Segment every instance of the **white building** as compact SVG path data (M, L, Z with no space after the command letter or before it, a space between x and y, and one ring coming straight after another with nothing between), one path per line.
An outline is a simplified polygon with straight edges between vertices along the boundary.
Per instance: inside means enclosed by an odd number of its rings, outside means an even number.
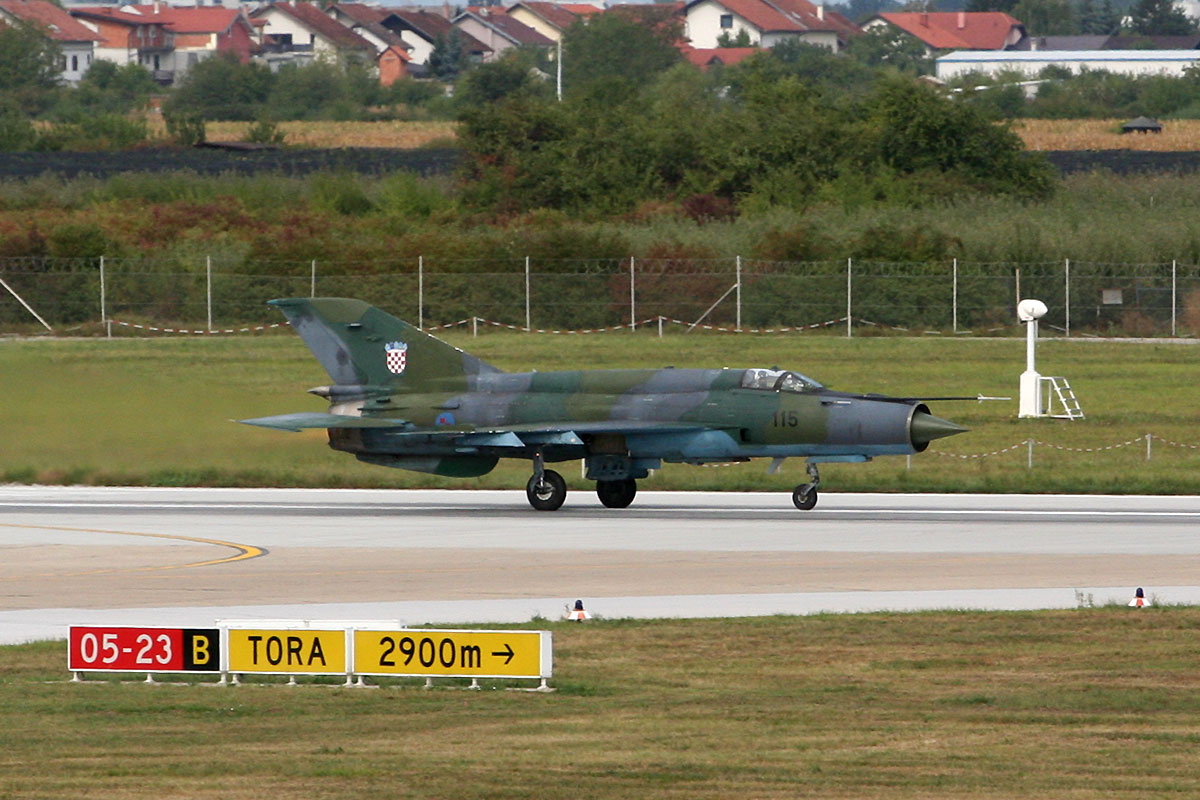
M1115 50L1041 51L961 51L951 53L936 59L936 77L944 81L970 73L994 74L1009 71L1035 77L1047 66L1063 67L1077 74L1086 71L1104 71L1128 75L1157 75L1182 76L1185 69L1200 61L1200 50Z

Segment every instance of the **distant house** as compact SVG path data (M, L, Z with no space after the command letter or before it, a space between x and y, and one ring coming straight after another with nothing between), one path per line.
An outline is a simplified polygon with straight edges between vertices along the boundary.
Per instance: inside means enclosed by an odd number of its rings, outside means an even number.
M134 62L151 71L157 81L164 84L172 84L174 76L174 35L165 21L147 18L140 14L131 13L111 6L69 8L70 14L101 37L95 47L95 57L123 66Z
M383 25L400 36L404 42L411 47L410 55L413 63L427 66L431 54L440 42L448 41L452 35L457 35L462 43L469 59L475 62L482 62L490 55L491 49L486 45L467 33L455 28L447 18L433 11L418 10L389 9L390 13L383 21Z
M390 11L381 7L358 3L338 3L327 7L325 12L330 18L349 29L376 47L377 55L382 55L388 48L397 47L408 53L412 48L396 33L385 26L382 22L389 16Z
M995 74L1001 72L1018 72L1034 78L1047 66L1063 67L1075 73L1085 71L1104 71L1129 75L1162 75L1181 76L1187 68L1200 63L1200 50L1104 50L1082 51L959 51L936 58L936 76L943 81L968 73Z
M862 32L855 24L841 14L823 5L817 5L805 0L692 0L684 7L686 36L693 47L700 49L716 49L722 37L734 40L744 33L751 43L760 47L772 47L784 41L792 41L824 47L836 52L844 48L849 39Z
M891 12L877 14L862 25L864 30L882 27L890 27L914 37L924 44L929 55L948 50L1002 50L1013 47L1026 37L1025 28L1020 21L1003 12Z
M1183 50L1200 48L1200 35L1178 36L1148 36L1123 34L1119 35L1036 36L1027 36L1011 49L1025 51L1137 50Z
M159 53L160 72L170 73L166 79L178 82L187 71L201 61L220 53L230 54L242 63L248 63L253 49L257 46L257 34L249 18L243 10L237 8L181 6L177 7L156 3L152 5L121 5L121 13L145 20L147 24L161 25L171 37L173 48Z
M397 81L410 77L412 73L409 68L411 57L406 46L402 45L389 46L379 53L376 59L380 84L384 86L390 86Z
M314 4L305 2L274 2L253 11L251 19L263 23L262 31L263 45L261 57L274 69L286 63L304 64L315 58L321 58L357 60L364 63L374 63L377 53L376 46L329 16Z
M78 21L60 7L44 0L0 0L0 24L16 25L27 24L41 30L60 50L59 67L62 81L70 86L78 83L93 61L95 44L102 40L101 36Z
M586 3L566 3L540 2L536 0L528 0L511 5L507 10L508 15L519 22L533 29L553 42L558 42L566 31L576 22L596 14L603 13L604 9L598 6Z
M489 47L491 52L484 60L493 60L509 49L520 46L549 48L554 45L554 41L507 14L485 8L469 9L455 17L452 23L455 27L471 36Z

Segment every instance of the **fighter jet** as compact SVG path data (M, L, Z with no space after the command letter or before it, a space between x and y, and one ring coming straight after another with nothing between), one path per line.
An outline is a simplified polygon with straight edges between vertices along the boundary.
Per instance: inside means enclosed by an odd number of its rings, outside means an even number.
M248 424L289 431L327 428L330 447L368 463L446 476L470 477L488 474L501 458L528 459L533 463L525 494L534 510L551 511L561 508L568 492L564 479L545 464L581 458L603 506L627 508L635 498L638 482L666 462L695 464L741 462L770 457L772 473L789 457L806 458L808 480L792 491L794 506L805 511L817 505L820 462L866 462L876 456L920 453L934 440L966 429L931 414L921 399L833 391L801 373L777 368L641 369L505 372L360 300L335 298L270 300L281 310L329 375L333 384L308 390L330 402L328 413L305 412L242 420Z

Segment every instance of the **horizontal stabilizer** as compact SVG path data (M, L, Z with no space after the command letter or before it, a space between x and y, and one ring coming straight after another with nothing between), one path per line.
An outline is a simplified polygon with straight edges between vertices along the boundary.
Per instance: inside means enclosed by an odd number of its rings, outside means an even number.
M263 427L297 432L309 428L401 428L409 425L408 421L390 418L364 417L312 412L300 412L288 414L242 420L238 422Z

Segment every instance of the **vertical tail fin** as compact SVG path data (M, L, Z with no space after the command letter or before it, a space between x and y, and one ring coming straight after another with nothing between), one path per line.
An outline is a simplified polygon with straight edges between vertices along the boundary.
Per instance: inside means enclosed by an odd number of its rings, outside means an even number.
M394 385L398 388L417 388L435 384L440 388L450 388L457 384L465 387L468 376L500 370L360 300L340 298L293 298L268 301L280 309L336 384Z

